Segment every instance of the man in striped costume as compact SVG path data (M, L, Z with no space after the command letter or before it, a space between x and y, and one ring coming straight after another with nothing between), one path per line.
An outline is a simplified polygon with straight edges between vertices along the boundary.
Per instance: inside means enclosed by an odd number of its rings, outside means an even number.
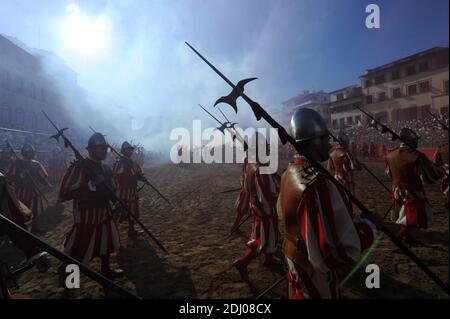
M283 251L288 265L287 284L287 293L289 298L296 299L306 299L339 298L338 280L337 271L341 269L347 264L356 262L360 257L363 251L370 246L376 236L376 229L374 223L367 219L355 216L352 210L352 206L341 185L336 181L329 178L315 169L313 165L302 155L296 155L282 176L277 206L278 214L285 224L283 246ZM305 150L310 158L318 162L323 162L328 160L331 147L329 140L329 132L323 119L316 111L304 108L296 111L291 120L291 133L293 137ZM380 223L382 219L376 215L373 219Z
M261 173L261 167L269 163L260 163L258 156L258 146L266 146L265 140L261 133L256 133L252 144L249 148L248 157L248 161L244 167L243 179L242 181L243 191L246 195L247 202L241 204L247 206L252 218L252 228L245 254L233 264L239 272L242 278L245 282L250 283L247 268L251 261L261 254L265 255L264 266L273 267L279 265L279 260L274 257L279 239L278 218L276 212L276 202L278 194L279 180L278 173L270 174Z
M87 148L89 155L84 161L76 161L70 165L63 179L59 195L59 201L63 202L73 200L73 224L64 241L64 251L72 257L86 264L96 257L101 257L101 274L111 278L121 275L123 271L119 269L111 269L110 264L110 254L114 253L120 246L118 229L113 219L111 205L113 204L111 196L105 188L105 184L114 189L114 183L110 168L101 162L106 158L108 145L103 135L95 132L89 139Z
M237 198L235 202L234 208L235 212L235 219L231 228L232 230L236 229L239 225L244 215L249 214L249 194L246 190L243 183L248 161L246 156L242 165L242 173L240 181L241 187L241 189Z
M403 144L388 153L386 157L386 168L385 173L392 178L392 185L393 199L395 206L391 216L401 228L398 234L399 239L403 239L410 244L415 244L419 243L413 233L419 228L426 228L430 226L432 222L432 211L424 190L423 183L428 184L432 184L437 183L439 179L443 177L443 173L441 169L433 164L425 155L415 149L418 144L419 136L412 130L408 128L402 128L400 132L400 137L407 142L409 146Z
M348 190L354 193L355 186L353 174L354 171L358 171L362 169L361 164L348 149L349 145L349 137L343 132L339 132L338 139L339 145L335 147L331 153L328 162L328 168L334 173L334 177Z
M113 177L117 187L117 194L128 206L135 216L139 218L139 196L137 188L138 186L138 181L144 181L142 170L135 160L133 161L132 156L135 148L132 145L125 141L121 147L121 153L124 155L116 161L113 166ZM137 236L140 232L135 229L134 220L124 213L117 216L117 222L128 221L128 236Z
M7 181L4 176L0 172L0 214L1 214L21 227L27 230L25 223L28 219L27 212L28 209L17 199L13 187ZM16 247L21 250L28 260L28 264L32 262L38 267L39 272L46 272L50 265L45 253L39 248L30 242L25 240L14 232L7 232L0 226L0 237L7 234L9 238ZM11 299L15 297L9 290L6 284L6 279L0 268L0 299ZM0 265L2 262L0 259Z
M39 226L40 217L44 210L43 197L36 188L40 185L52 187L48 180L48 175L42 164L34 159L35 155L35 148L31 144L25 143L22 148L21 154L24 158L13 161L8 170L7 177L12 183L15 189L17 197L24 204L32 210L32 221L31 232L36 233L40 231Z

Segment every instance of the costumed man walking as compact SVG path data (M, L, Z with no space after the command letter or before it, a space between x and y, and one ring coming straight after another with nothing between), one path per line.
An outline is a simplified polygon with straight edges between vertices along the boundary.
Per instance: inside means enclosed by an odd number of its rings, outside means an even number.
M449 171L449 145L448 143L439 147L434 156L434 160L433 161L435 165L440 166L448 175ZM446 202L445 206L448 210L449 206L449 184L448 177L444 175L441 179L440 187L441 191L445 197L446 198Z
M15 192L11 184L7 182L3 174L0 173L0 213L7 218L26 230L28 229L25 223L31 217L27 216L31 213L27 207L17 199ZM8 232L0 226L0 236L8 235L9 238L16 247L22 251L28 260L28 263L34 263L38 268L39 272L44 272L49 268L50 264L45 252L44 254L41 249L37 247L14 232ZM13 299L15 296L7 288L5 275L0 268L0 299Z
M362 170L362 165L350 151L349 148L349 137L343 132L338 133L338 141L339 145L335 147L332 151L329 156L328 165L328 169L334 173L334 177L348 190L354 193L355 189L355 184L354 179L353 172Z
M259 147L267 146L264 136L257 132L253 137L253 142L251 142L247 153L248 161L245 167L242 183L244 191L247 195L247 202L242 204L248 208L252 218L252 228L249 240L246 245L247 249L245 255L233 263L234 267L238 270L242 278L245 282L250 283L247 268L251 261L261 254L265 255L264 265L270 267L274 267L279 265L279 260L273 255L276 251L279 238L278 218L276 212L276 202L278 194L279 182L279 177L278 173L264 174L261 169L269 163L263 163L259 160L258 151Z
M284 230L283 251L288 265L287 284L287 294L290 299L308 299L339 298L339 280L336 273L347 264L356 262L360 257L363 251L371 245L377 234L375 223L366 218L357 217L353 214L352 205L340 184L321 173L310 163L306 157L300 154L295 156L281 177L280 193L278 199L277 208L279 216L284 222ZM311 159L321 163L328 160L331 147L329 133L325 121L316 111L304 108L296 111L291 120L291 135L303 148ZM379 226L383 220L378 216L371 217Z
M60 202L73 200L73 224L64 241L64 251L70 256L86 264L96 257L101 257L101 273L105 276L111 278L122 275L123 270L110 268L110 255L116 251L120 246L118 229L112 215L112 198L105 188L105 184L114 189L114 183L111 169L101 162L107 157L108 144L102 134L94 133L89 139L87 148L89 155L84 161L76 161L70 165L62 181L59 197ZM61 266L60 271L61 276L65 275Z
M121 147L121 152L123 156L117 159L113 166L113 177L117 187L117 196L125 202L136 217L139 218L139 211L140 213L139 204L138 181L145 181L140 165L135 161L132 158L135 148L129 143L125 141ZM130 218L128 214L124 213L117 215L116 220L119 222L128 221L128 237L137 236L140 232L135 229L134 220Z
M422 153L416 150L420 136L409 128L402 128L399 135L401 139L407 142L408 146L403 143L398 147L390 151L386 157L386 166L385 173L392 178L392 197L395 204L391 217L397 224L402 225L397 235L399 239L405 239L405 242L412 244L419 244L414 235L418 228L428 228L432 222L432 211L424 190L423 183L428 184L435 184L443 175L442 171L437 167Z
M21 154L24 158L13 161L8 170L6 175L9 181L11 181L15 189L17 197L24 204L32 210L32 221L31 232L36 233L40 231L40 218L44 210L43 197L37 188L39 185L51 187L52 186L48 180L48 176L47 172L41 163L34 159L36 150L32 144L25 143L21 150Z

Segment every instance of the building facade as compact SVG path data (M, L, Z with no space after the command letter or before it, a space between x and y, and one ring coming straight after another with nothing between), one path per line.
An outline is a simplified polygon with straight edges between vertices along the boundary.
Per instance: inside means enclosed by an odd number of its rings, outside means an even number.
M362 107L362 87L358 85L352 85L334 91L329 93L330 101L329 106L331 125L332 129L341 129L346 127L350 127L362 124L362 116L360 111L355 107Z
M283 124L285 125L289 124L289 121L295 111L296 110L302 108L310 108L315 110L321 114L328 124L330 123L329 101L329 94L322 91L310 92L305 90L303 93L296 96L282 103Z
M429 110L439 114L448 113L448 48L436 47L369 70L360 77L361 81L364 108L385 122L420 120L428 116Z
M84 148L87 137L92 133L87 126L99 127L101 123L104 128L106 122L112 127L105 128L104 132L110 136L119 131L126 137L131 131L131 117L127 110L118 106L112 101L85 90L78 85L76 72L69 68L59 57L48 51L30 48L16 38L0 35L0 135L7 135L5 139L16 131L28 131L34 133L28 135L29 140L35 142L41 136L55 133L54 129L42 113L44 110L59 126L70 128L66 133L74 142ZM52 146L47 140L44 145ZM107 112L98 112L106 108Z

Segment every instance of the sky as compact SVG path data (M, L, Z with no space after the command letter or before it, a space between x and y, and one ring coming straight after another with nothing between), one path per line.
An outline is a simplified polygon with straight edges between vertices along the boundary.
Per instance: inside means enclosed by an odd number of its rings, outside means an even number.
M206 117L196 105L211 106L218 97L229 93L229 87L185 45L184 40L190 43L234 82L247 77L259 77L246 86L246 93L269 110L280 108L281 103L305 90L318 90L331 91L359 82L358 78L367 69L436 46L448 46L448 0L366 0L314 0L81 0L77 1L59 0L0 0L0 33L18 38L29 46L54 52L78 73L78 83L87 89L109 97L130 110L136 128L142 125L148 116L168 116L184 121ZM366 7L370 2L380 6L380 29L369 29L365 27ZM245 103L239 102L239 115L234 115L231 108L222 107L233 121L250 123L253 118ZM168 127L179 124L176 120L164 124Z

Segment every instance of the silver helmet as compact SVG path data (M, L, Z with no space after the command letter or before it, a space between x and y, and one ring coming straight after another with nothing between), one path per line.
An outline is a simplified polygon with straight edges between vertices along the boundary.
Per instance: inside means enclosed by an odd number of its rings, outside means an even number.
M121 148L121 150L122 154L124 150L129 149L135 149L135 147L131 145L131 144L126 141L122 143Z
M88 143L87 149L99 146L108 146L108 144L103 134L96 132L98 133L95 133L89 138Z
M405 127L401 129L399 134L400 138L406 142L409 145L415 148L417 148L420 137L415 131L409 128Z
M35 148L32 144L28 143L26 143L22 146L21 153L23 155L25 154L23 153L30 152L34 153L36 152Z
M327 135L329 134L329 131L324 120L319 113L311 109L306 108L302 108L295 111L291 119L291 136L298 142L302 142Z
M323 136L329 136L329 131L324 120L320 114L312 109L303 108L295 111L291 119L291 136L298 142L310 142L315 145L321 161L326 161L329 157L330 144L324 143Z

